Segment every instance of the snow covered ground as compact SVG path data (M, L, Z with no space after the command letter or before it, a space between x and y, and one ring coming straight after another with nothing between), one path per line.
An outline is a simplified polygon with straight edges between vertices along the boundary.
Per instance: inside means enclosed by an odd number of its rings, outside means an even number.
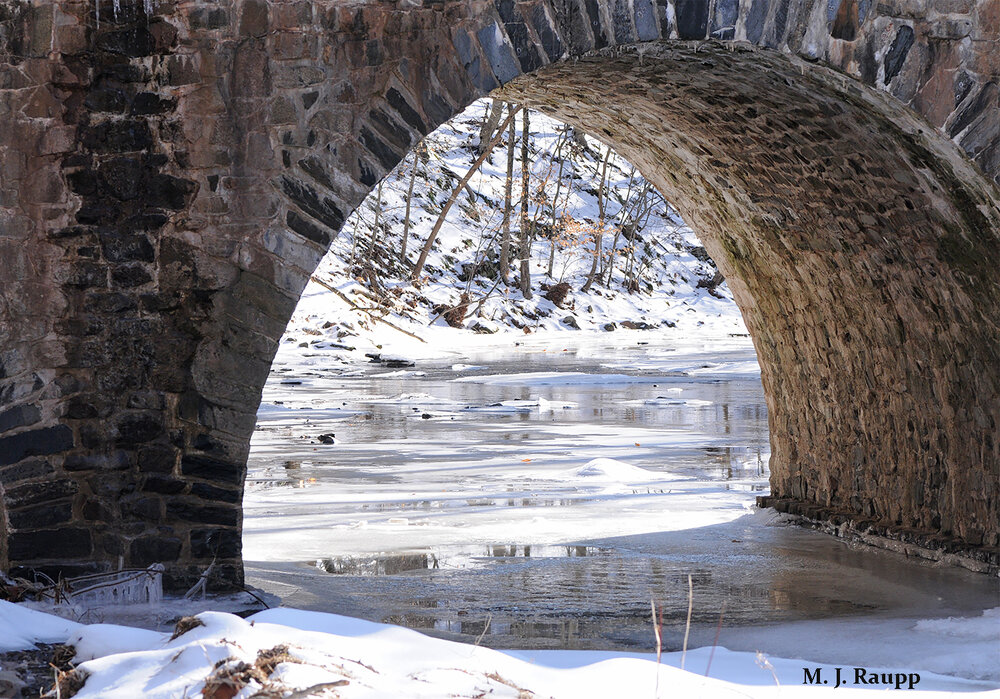
M926 697L947 696L955 692L991 690L996 685L899 668L841 667L798 661L730 651L720 647L665 654L659 661L652 655L545 651L508 653L431 638L406 629L327 614L289 609L265 610L246 619L219 612L204 612L181 635L103 624L83 625L0 601L0 627L8 631L0 639L0 650L22 649L34 641L71 644L76 650L74 677L85 681L74 696L78 699L175 699L181 697L484 697L564 697L573 699L619 697L778 697L827 695L839 676L844 682L836 696L861 696L866 690L919 689ZM990 637L1000 617L996 610L978 620L920 622L917 632L960 633L972 638ZM63 687L80 686L72 677L63 676ZM804 686L807 672L821 684Z

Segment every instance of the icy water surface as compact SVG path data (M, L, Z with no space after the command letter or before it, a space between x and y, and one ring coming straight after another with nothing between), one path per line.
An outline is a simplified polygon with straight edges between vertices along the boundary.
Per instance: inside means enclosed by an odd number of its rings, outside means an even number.
M691 646L712 644L717 633L730 648L767 646L758 630L826 620L869 621L976 614L998 603L997 580L951 568L937 568L890 553L852 547L824 535L784 525L752 507L756 495L767 492L767 413L752 347L743 337L673 347L660 336L624 346L532 344L417 363L412 367L344 364L330 351L304 365L277 365L267 386L252 447L245 511L245 552L249 582L281 596L292 606L396 623L438 635L507 648L651 649L650 601L663 609L665 647L680 648L690 585L693 592Z

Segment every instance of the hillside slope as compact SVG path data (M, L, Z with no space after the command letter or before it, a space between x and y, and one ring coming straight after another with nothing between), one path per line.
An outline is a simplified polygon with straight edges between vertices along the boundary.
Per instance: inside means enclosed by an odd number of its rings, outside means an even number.
M310 282L282 343L297 348L372 346L413 336L453 343L474 334L674 329L677 333L740 334L747 333L729 291L691 229L633 167L602 144L534 111L529 113L529 138L523 143L523 114L516 115L509 214L510 272L506 281L499 275L507 181L509 132L496 131L497 145L464 187L457 187L477 157L481 129L492 103L483 99L432 134L389 175L350 218ZM455 189L459 190L416 279L413 267L444 206ZM531 234L528 294L521 288L520 241L525 222ZM599 240L602 254L595 263L594 250ZM413 187L407 226L407 197ZM527 154L527 168L522 171L522 152ZM522 191L527 191L527 204L522 207Z

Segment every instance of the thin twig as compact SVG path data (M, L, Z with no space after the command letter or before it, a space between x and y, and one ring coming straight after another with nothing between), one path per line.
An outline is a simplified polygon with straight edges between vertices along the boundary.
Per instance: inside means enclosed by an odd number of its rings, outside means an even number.
M474 643L475 647L479 645L485 636L490 627L491 622L492 618L492 613L488 613L487 619L483 630Z
M693 604L693 587L692 576L688 574L689 591L688 600L689 601L687 614L687 618L683 643L681 663L681 669L684 669L692 614Z
M656 641L656 655L657 661L655 691L654 697L658 697L659 693L658 689L660 672L659 668L661 660L662 650L661 630L662 622L662 613L661 616L661 623L657 624L657 611L654 599L651 599L652 619L655 639Z
M354 309L361 310L359 306L352 301L344 294L334 287L313 275L312 280L334 293ZM363 311L371 318L376 321L384 324L423 343L427 343L424 339L414 334L399 327L392 323L369 312Z
M705 675L707 677L709 676L709 672L720 635L723 618L726 607L726 603L724 600L720 613L716 631L712 647L706 668Z

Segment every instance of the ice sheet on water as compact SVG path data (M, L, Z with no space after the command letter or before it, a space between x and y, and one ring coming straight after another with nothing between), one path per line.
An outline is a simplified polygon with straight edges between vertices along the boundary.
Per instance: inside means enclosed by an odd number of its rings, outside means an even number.
M549 412L559 410L570 410L578 407L577 402L557 400L551 401L541 397L525 399L513 399L492 403L482 406L466 406L462 412L497 413L515 413L530 412L537 409L541 412Z
M570 469L557 474L556 478L575 479L583 479L593 481L624 483L643 483L676 480L682 477L666 473L652 471L634 466L625 462L614 459L601 457L591 460L582 466Z
M598 374L579 372L528 372L526 373L497 374L478 376L470 376L453 379L454 382L479 383L495 385L521 385L544 386L652 383L662 380L660 376L633 376L621 374Z
M957 617L950 617L942 619L919 620L915 626L916 631L964 638L972 640L987 640L996 639L1000 631L1000 607L984 610L982 616L973 618ZM996 660L1000 661L1000 644L996 649L998 653Z

